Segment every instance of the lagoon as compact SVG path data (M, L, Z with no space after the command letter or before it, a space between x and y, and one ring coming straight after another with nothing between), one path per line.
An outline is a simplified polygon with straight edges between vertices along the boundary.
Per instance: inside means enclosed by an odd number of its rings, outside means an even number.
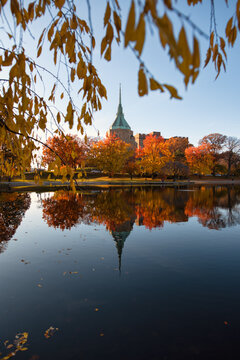
M86 189L76 193L63 191L44 193L0 193L0 340L0 359L17 349L16 334L27 333L23 351L18 350L15 355L16 359L155 359L235 359L239 356L240 320L240 186L148 187L139 187Z

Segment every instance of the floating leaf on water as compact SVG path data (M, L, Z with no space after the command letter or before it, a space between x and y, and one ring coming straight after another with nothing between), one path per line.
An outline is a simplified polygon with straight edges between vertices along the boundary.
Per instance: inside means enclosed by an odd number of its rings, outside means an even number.
M22 332L24 333L20 333L16 334L13 344L8 344L9 342L9 340L4 341L4 344L7 350L12 349L12 351L4 356L1 360L6 360L11 358L16 355L17 352L20 351L24 351L28 350L28 349L25 344L26 344L28 337L28 333L26 332ZM3 354L1 353L0 353L1 356Z
M55 334L55 332L59 330L59 329L52 326L50 326L45 332L44 334L45 338L49 339L51 337Z

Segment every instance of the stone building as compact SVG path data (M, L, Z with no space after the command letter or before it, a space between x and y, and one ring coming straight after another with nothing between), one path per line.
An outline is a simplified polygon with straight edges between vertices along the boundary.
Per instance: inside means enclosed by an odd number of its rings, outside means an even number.
M129 144L134 148L138 147L137 146L135 139L133 135L133 131L131 129L124 116L123 111L121 100L121 88L120 86L119 95L119 102L117 114L115 120L110 128L107 133L107 135L112 135L114 134L119 138L128 144Z
M134 136L135 140L137 144L137 148L143 147L143 142L147 136L151 135L157 137L161 137L161 132L158 132L154 131L148 134L141 134L139 133Z
M112 135L114 134L123 141L131 145L132 148L138 148L143 147L143 142L147 136L152 135L152 136L161 137L161 132L155 131L152 132L147 134L143 134L137 133L139 134L134 135L129 125L125 119L123 112L123 109L121 99L121 88L120 86L119 93L119 102L117 114L115 120L108 131L107 130L107 135ZM188 142L188 138L176 136L173 137L176 139L187 139L187 144ZM169 139L164 139L165 141Z

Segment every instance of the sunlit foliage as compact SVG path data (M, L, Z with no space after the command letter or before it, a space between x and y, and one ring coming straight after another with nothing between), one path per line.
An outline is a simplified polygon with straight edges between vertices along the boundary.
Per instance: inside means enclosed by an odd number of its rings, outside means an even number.
M53 163L56 159L60 157L61 161L61 166L68 166L74 169L77 169L77 167L84 167L84 163L86 158L87 145L78 136L69 134L65 136L62 135L60 136L49 137L46 143L49 146L43 148L43 157L42 159L43 165L49 165Z
M114 135L109 135L103 140L93 143L90 154L91 159L93 164L99 169L111 176L122 171L123 171L124 167L128 160L133 155L133 151L131 151L130 145L121 140Z
M186 159L189 166L192 174L196 173L202 175L207 174L211 174L211 173L213 169L214 159L212 154L211 153L211 148L209 144L203 143L204 144L197 146L199 147L190 147L185 150Z
M139 161L139 167L142 174L147 174L152 176L152 177L156 174L161 173L162 169L167 162L171 160L171 154L168 148L167 144L162 137L157 137L153 135L148 135L143 142L143 148L139 149L138 155Z

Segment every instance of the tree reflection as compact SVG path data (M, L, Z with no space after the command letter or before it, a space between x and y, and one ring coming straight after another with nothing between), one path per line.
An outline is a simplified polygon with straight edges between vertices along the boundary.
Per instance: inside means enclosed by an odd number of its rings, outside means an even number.
M139 189L135 191L136 199L136 211L138 220L137 225L144 225L146 228L151 229L159 227L163 227L165 221L173 223L176 222L184 222L188 220L188 218L185 213L184 209L187 198L187 194L179 192L176 188L163 188L160 190L156 188L146 188L144 189Z
M119 260L119 270L121 266L121 257L125 241L130 234L134 226L143 226L150 230L154 228L162 228L165 222L174 223L183 222L187 222L190 217L197 217L199 222L202 226L217 230L230 226L240 224L240 188L222 187L204 187L189 189L180 189L167 187L159 188L152 187L116 189L106 189L93 192L88 192L77 193L62 191L57 192L50 197L42 201L43 211L43 217L49 226L62 229L70 229L74 226L81 223L95 223L104 225L111 234L116 244Z
M240 224L240 209L239 205L240 201L240 189L236 188L228 187L222 187L210 187L208 188L202 187L197 191L193 192L187 203L185 208L185 212L188 217L196 216L199 222L205 227L212 229L219 230L223 228Z
M53 226L55 228L59 228L62 230L68 229L69 230L74 226L82 222L87 223L91 223L91 214L88 209L89 205L87 201L82 194L64 191L59 191L54 193L54 195L42 201L43 211L43 218L49 226Z
M31 200L29 194L9 193L0 193L0 253L4 251L6 247L7 242L12 238L21 222L26 212L30 206Z

